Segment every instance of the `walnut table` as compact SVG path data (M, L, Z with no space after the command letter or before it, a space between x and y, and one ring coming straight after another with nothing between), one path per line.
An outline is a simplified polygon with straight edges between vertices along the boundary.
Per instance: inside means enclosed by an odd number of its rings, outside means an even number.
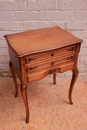
M41 79L48 75L53 74L53 83L56 84L56 73L61 73L65 72L69 70L72 70L72 74L73 73L69 91L69 98L70 104L73 104L72 99L72 93L73 87L78 75L77 62L78 58L78 54L80 50L80 47L82 40L78 38L66 31L57 26L55 27L47 28L43 29L39 29L35 30L27 31L14 34L5 35L6 40L7 40L10 57L9 67L15 84L16 92L15 96L17 97L18 95L18 88L17 84L16 75L17 75L21 82L21 91L25 106L26 112L26 123L30 122L29 121L29 109L27 95L27 84L30 82Z

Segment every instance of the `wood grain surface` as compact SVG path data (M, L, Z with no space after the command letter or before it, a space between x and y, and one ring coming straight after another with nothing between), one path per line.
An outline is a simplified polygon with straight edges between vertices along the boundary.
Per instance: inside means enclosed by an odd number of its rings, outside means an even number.
M5 35L6 39L7 39L8 43L19 57L25 55L33 53L45 51L54 49L62 47L68 45L76 43L81 43L82 41L82 40L78 38L66 31L57 26L55 27L48 28L42 29L40 29L28 31L18 33L9 35Z

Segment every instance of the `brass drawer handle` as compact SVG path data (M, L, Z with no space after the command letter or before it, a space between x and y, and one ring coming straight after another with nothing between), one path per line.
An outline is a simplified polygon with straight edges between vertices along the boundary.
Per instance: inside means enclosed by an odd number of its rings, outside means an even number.
M26 72L29 72L37 68L38 67L34 66L32 67L28 67L26 68Z
M45 72L43 75L46 76L50 74L53 74L61 71L61 68L55 68L57 69L52 69Z
M73 48L69 48L68 51L76 51L76 47L71 47Z
M31 57L33 58L25 58L25 63L27 63L33 60L35 60L35 57Z
M61 69L59 68L55 69L52 69L48 71L49 74L53 74L59 72L60 72Z
M74 60L75 58L75 56L71 56L66 59L68 60Z

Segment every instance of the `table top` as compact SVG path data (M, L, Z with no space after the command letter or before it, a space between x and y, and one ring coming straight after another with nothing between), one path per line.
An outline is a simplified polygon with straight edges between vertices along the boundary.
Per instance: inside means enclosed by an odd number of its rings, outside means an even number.
M52 27L48 28L40 29L27 31L13 34L5 35L5 37L7 41L9 46L13 49L16 54L16 55L20 57L28 54L32 54L34 53L46 51L62 47L76 43L80 43L83 41L70 33L64 30L57 26L56 27Z

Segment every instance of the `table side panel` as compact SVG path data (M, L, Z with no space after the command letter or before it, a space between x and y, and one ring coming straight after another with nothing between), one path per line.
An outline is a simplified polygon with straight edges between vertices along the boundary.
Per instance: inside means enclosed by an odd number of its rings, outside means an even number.
M77 48L75 61L74 68L74 70L77 69L78 65L77 67L79 53L80 52L81 44L82 43L77 43Z
M21 82L21 76L20 67L19 58L14 54L16 53L13 53L12 49L10 47L8 48L11 62L13 66L15 72L17 76L20 80Z

